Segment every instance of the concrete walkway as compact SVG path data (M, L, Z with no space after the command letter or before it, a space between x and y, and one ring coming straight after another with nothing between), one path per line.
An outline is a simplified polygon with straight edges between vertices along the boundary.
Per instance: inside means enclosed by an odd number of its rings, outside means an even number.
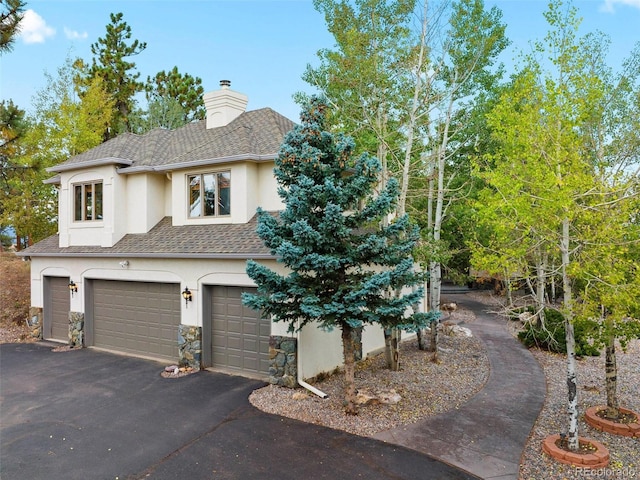
M463 295L447 293L447 297L475 313L477 318L475 322L466 325L486 346L491 369L489 378L484 388L466 404L460 408L425 420L412 425L379 433L375 438L422 452L484 479L517 479L521 455L530 432L542 408L546 392L545 378L541 369L529 351L510 335L496 315L486 313L486 306Z

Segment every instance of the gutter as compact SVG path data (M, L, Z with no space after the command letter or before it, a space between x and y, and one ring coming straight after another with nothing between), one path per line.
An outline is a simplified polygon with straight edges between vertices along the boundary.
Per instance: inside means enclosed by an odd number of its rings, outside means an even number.
M319 390L306 382L300 378L300 375L297 376L299 377L297 380L300 386L301 386L305 388L313 393L323 399L325 399L329 396L327 394Z
M108 165L132 165L134 161L116 157L106 157L97 159L72 163L66 163L44 169L48 172L58 173L73 170L78 170L93 167Z

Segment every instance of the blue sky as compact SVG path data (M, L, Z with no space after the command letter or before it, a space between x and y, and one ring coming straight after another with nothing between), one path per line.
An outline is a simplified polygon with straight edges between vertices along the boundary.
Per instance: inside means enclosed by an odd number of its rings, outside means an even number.
M110 13L123 12L125 21L132 27L132 37L147 42L147 49L134 59L143 80L161 70L169 70L176 65L181 72L202 78L205 91L217 90L220 79L231 79L233 88L249 96L249 109L270 107L294 120L298 119L299 108L291 98L295 91L310 91L310 87L299 78L308 63L317 64L316 52L321 48L333 47L333 38L327 31L322 15L315 11L311 0L133 0L123 1L101 0L27 0L28 14L21 37L17 40L13 51L0 57L0 99L12 99L21 108L31 110L32 96L46 85L43 71L54 74L68 55L91 61L90 45L105 35ZM607 33L612 40L609 64L616 69L640 39L640 0L573 0L583 18L581 33L597 30ZM542 14L547 8L547 0L485 0L487 7L498 6L507 25L507 35L513 43L502 59L508 66L518 51L527 49L530 41L543 38L548 28Z

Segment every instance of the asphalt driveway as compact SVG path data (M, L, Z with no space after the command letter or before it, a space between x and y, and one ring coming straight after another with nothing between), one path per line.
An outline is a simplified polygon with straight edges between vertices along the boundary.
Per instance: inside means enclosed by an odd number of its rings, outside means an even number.
M52 352L51 344L0 344L0 476L3 480L72 479L278 479L436 479L440 480L476 478L418 452L378 441L263 413L252 407L247 399L251 391L263 384L258 381L206 371L176 379L161 378L162 364L88 349L66 352Z

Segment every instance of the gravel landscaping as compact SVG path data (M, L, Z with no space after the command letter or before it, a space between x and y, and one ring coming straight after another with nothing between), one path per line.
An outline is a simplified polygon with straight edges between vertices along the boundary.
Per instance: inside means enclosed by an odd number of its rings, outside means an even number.
M379 404L362 407L357 418L343 414L342 402L344 385L342 372L313 383L330 397L323 400L301 389L295 390L271 386L253 392L249 399L253 405L264 411L365 436L371 436L377 432L416 422L422 418L457 408L481 389L488 377L488 363L483 344L476 339L457 336L441 335L440 364L430 362L430 354L418 350L415 340L403 342L401 350L401 372L391 372L385 369L383 356L378 356L361 363L356 373L356 387L365 391L394 390L403 398L395 405ZM574 467L556 462L541 451L541 442L549 435L565 432L567 423L566 356L535 350L531 352L544 370L547 383L547 394L543 408L531 432L522 454L519 480L581 480L587 478L614 480L640 479L640 439L617 436L598 431L585 423L582 417L587 407L606 404L606 394L604 388L604 356L583 358L577 362L579 406L581 414L578 435L600 441L610 450L611 460L608 469L586 472ZM636 340L630 344L626 353L618 349L618 397L621 406L640 413L640 341ZM473 312L458 310L445 319L458 323L471 323L474 317ZM497 315L501 310L499 298L475 293L472 298L492 306ZM505 327L515 334L517 323L503 319Z
M342 371L320 381L314 382L315 386L328 395L328 399L322 399L301 389L294 390L273 386L254 391L250 397L251 403L263 411L326 426L362 436L371 436L378 432L414 422L424 417L455 409L468 400L481 389L488 379L489 363L483 346L479 339L443 333L440 337L439 363L431 362L431 353L419 350L415 339L401 343L401 371L393 372L386 368L384 355L380 354L359 363L356 370L356 388L361 392L365 391L373 394L394 392L400 395L401 401L395 404L373 404L362 406L357 416L346 415L343 408L344 376ZM459 310L451 315L457 321L471 322L474 317L471 312Z

